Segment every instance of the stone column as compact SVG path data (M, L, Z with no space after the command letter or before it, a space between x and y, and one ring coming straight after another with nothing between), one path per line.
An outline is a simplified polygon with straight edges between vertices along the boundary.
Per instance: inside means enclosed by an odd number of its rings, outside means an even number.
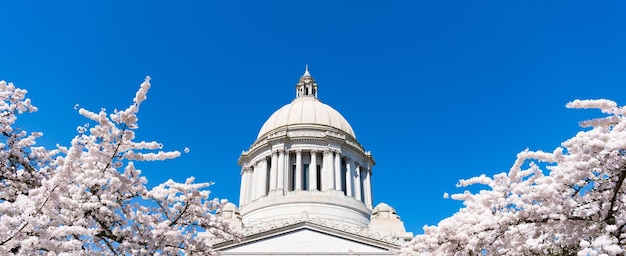
M350 163L353 162L349 159L346 159L345 163L346 165L345 167L346 171L345 175L346 189L346 195L350 197L354 197L354 189L353 184L354 180L353 175L353 164Z
M371 185L371 168L370 170L369 168L365 170L365 176L364 181L365 191L364 189L365 197L365 202L366 206L371 209L372 207L372 192Z
M355 166L354 179L354 191L355 197L358 201L362 201L361 184L360 166L355 162L354 161Z
M272 152L271 161L270 171L269 184L269 190L272 191L276 190L277 186L277 181L278 161L278 154L276 151Z
M246 198L247 190L246 168L244 167L242 167L241 174L241 181L240 192L239 205L242 206L246 204L247 204Z
M341 154L337 151L335 151L334 164L335 187L336 190L340 191L342 190L341 177Z
M256 163L256 164L254 168L255 178L255 199L261 198L262 197L266 195L267 187L267 159L263 159Z
M286 169L285 151L282 149L280 151L279 149L278 162L277 182L277 190L284 190L285 177Z
M252 202L252 188L253 176L252 178L253 172L252 174L251 169L248 165L246 168L245 166L245 174L244 172L245 177L246 185L244 197L245 199L245 203L248 204L248 203Z
M330 149L326 149L323 153L322 174L322 186L321 190L324 191L333 189L335 184L334 183L334 170L333 153Z
M302 169L303 166L302 161L302 150L297 148L296 153L296 161L295 166L296 164L295 170L294 181L295 187L294 185L294 190L302 190L302 178L303 174Z
M255 171L259 168L257 166L258 162L255 162L250 168L250 187L249 185L250 191L249 195L250 193L249 201L253 201L257 199L257 186L259 186L258 182L257 182L259 178L259 173Z
M311 150L310 153L309 175L308 180L309 180L308 185L309 183L309 190L314 191L319 189L317 186L317 179L322 177L317 177L317 151L315 150Z

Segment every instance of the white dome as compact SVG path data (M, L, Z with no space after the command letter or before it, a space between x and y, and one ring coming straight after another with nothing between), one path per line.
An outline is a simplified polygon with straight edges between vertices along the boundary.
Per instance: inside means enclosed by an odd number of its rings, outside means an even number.
M356 137L350 125L340 113L331 107L321 102L314 97L306 96L295 98L290 104L286 105L274 112L264 124L259 132L257 139L269 132L275 129L287 126L299 124L307 124L322 125L336 128L356 138Z

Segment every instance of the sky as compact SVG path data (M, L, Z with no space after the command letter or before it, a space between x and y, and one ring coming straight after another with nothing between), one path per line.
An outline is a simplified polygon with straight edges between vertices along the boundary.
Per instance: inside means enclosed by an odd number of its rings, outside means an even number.
M319 99L339 111L349 121L360 143L373 154L376 162L372 178L374 203L385 202L395 208L409 231L420 234L424 225L434 225L463 206L460 202L443 198L443 193L458 193L466 189L455 187L459 179L508 171L519 152L525 149L551 151L580 130L577 122L601 115L599 111L567 110L564 105L571 100L606 98L626 105L626 3L622 1L137 1L67 1L62 4L50 1L4 1L0 2L0 78L25 89L39 112L22 115L17 124L29 131L42 131L45 136L37 141L43 146L68 145L76 133L76 127L89 122L75 111L75 105L94 111L127 108L146 75L153 78L147 101L140 105L138 139L163 142L165 150L191 150L175 160L137 164L153 186L171 178L181 182L191 175L199 182L214 182L211 195L238 203L240 175L237 159L253 143L266 118L295 97L295 86L307 63L319 86Z

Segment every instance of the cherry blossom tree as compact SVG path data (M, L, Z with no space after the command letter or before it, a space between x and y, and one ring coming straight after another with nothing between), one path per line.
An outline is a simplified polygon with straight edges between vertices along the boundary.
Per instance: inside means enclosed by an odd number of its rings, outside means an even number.
M436 226L424 226L424 234L418 235L399 252L405 255L626 255L626 187L624 183L626 170L626 107L618 107L616 103L608 100L575 100L565 106L578 109L597 108L608 116L580 122L584 129L552 152L526 150L520 153L508 173L501 173L491 177L483 175L460 181L458 186L464 187L481 183L489 188L476 193L468 192L451 195L452 199L463 201L464 207L450 217L443 220Z
M51 150L36 146L36 140L42 133L30 133L14 128L18 114L37 110L26 97L26 91L0 80L0 130L3 136L0 142L0 254L40 255L145 255L216 254L211 247L211 239L238 239L240 235L214 214L225 202L209 198L209 183L194 183L193 177L180 184L170 180L151 189L146 188L147 180L133 164L138 161L159 161L179 157L179 151L162 151L162 145L156 142L136 141L137 113L150 87L149 78L145 79L137 92L131 105L123 110L93 112L80 108L78 113L91 120L91 124L79 127L77 135L67 147L61 146Z

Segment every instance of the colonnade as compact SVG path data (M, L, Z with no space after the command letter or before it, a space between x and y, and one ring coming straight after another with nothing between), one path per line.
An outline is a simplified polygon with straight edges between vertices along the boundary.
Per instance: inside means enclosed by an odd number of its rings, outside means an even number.
M272 193L285 195L293 191L325 191L332 190L343 191L344 195L355 198L371 208L372 204L371 177L371 168L369 164L364 164L343 155L338 150L328 149L321 152L314 150L304 150L298 149L287 151L282 149L273 151L270 156L264 158L257 162L244 165L242 172L240 199L240 207Z

